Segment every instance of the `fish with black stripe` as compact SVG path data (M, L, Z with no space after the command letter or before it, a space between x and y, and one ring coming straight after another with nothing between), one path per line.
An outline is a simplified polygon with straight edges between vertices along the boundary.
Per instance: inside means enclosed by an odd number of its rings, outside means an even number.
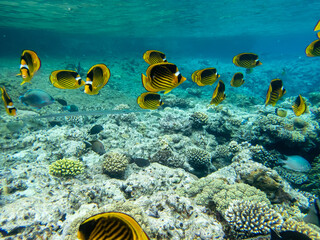
M213 93L212 98L210 103L211 105L213 104L217 106L219 104L226 98L226 94L224 93L225 89L225 83L224 85L223 81L219 80L219 81Z
M192 81L196 83L198 86L202 86L211 85L215 82L217 81L217 80L220 76L217 72L216 68L208 68L204 69L195 71L192 75Z
M239 87L244 84L245 81L243 80L244 76L241 72L238 72L233 75L235 76L233 76L231 81L230 84L233 87Z
M17 109L14 107L13 102L9 96L4 86L0 87L2 95L2 99L4 103L5 108L8 115L12 116L16 116Z
M273 106L275 106L276 102L286 93L286 91L283 87L283 85L282 80L278 79L272 79L267 92L265 106L269 105L270 104Z
M93 66L92 66L87 73L86 81L85 84L85 88L84 92L90 95L94 95L98 94L101 89L107 84L111 75L110 71L106 65L104 64L97 64Z
M81 78L79 74L75 71L69 70L57 70L52 72L49 78L51 83L56 87L62 89L77 89L84 85L85 83Z
M307 112L308 112L308 108L306 102L306 100L300 95L298 95L298 96L295 100L292 106L292 108L296 116L299 116Z
M39 58L35 52L31 50L24 50L21 55L20 62L20 74L17 74L17 76L21 75L23 80L21 84L19 85L22 85L27 82L30 82L36 72L40 69L41 63L40 59Z
M143 55L143 59L150 65L157 63L167 62L167 61L166 57L164 53L156 50L147 50Z
M315 57L320 56L320 39L314 41L306 48L305 52L308 57Z
M137 222L130 216L124 213L118 212L105 212L90 217L81 223L79 227L77 235L79 240L149 240L149 238Z
M247 69L247 71L245 72L250 73L252 69L253 68L262 65L262 64L259 59L257 54L251 53L242 53L233 57L233 61L234 65L241 67L243 67Z
M143 74L141 75L142 79L142 83L145 89L150 92L154 92L165 91L164 94L166 94L181 84L186 80L186 78L182 76L178 69L176 65L172 63L155 63L157 64L150 65L147 70L146 75L146 76Z
M159 108L159 107L163 105L163 103L159 94L158 93L146 92L147 93L143 93L137 98L137 102L141 108L146 109L155 110Z

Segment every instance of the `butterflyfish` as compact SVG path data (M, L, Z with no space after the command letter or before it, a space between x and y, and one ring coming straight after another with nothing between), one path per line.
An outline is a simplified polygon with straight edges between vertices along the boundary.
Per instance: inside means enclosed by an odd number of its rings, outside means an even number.
M242 53L233 57L233 62L236 66L243 67L249 69L253 68L257 66L262 65L258 58L258 55L253 53Z
M24 50L21 55L20 62L20 74L17 75L21 75L23 80L21 84L19 85L22 85L27 82L30 82L36 72L40 69L41 63L40 59L39 58L35 52L31 50Z
M230 83L232 87L239 87L244 84L245 81L243 80L244 76L241 72L238 72L234 74Z
M172 63L155 63L157 64L150 65L147 70L146 75L142 74L142 83L144 87L147 91L152 92L165 91L164 94L166 94L176 87L178 86L186 80L186 78L182 76L178 69L176 65Z
M296 116L298 116L302 115L302 114L307 112L308 107L307 106L306 101L300 94L295 100L292 106L292 108Z
M167 61L166 57L164 53L156 50L147 50L143 55L143 59L150 65L157 63L167 62Z
M155 110L162 105L163 105L163 103L159 94L158 93L146 92L147 93L143 93L137 98L137 102L141 108L146 109Z
M99 64L92 66L87 73L86 81L85 84L85 88L84 92L90 95L95 95L99 93L99 92L108 82L111 74L109 69L108 68L105 64Z
M211 85L215 82L217 81L217 80L220 76L217 72L216 68L208 68L204 69L195 71L192 75L192 81L196 83L198 86L202 86Z
M276 102L286 93L286 91L283 87L282 80L278 79L272 79L267 92L265 106L269 105L270 104L273 106L275 106Z
M312 43L308 45L305 51L306 55L309 57L313 57L320 56L320 39L313 41Z
M148 240L149 238L135 219L128 215L124 213L118 212L105 212L90 217L81 223L79 227L77 235L78 239L83 240L138 240Z
M219 104L226 98L226 94L224 93L225 89L225 83L224 85L223 81L219 80L218 84L215 89L213 93L212 98L210 103L211 105L213 104L217 106Z
M13 102L9 96L4 86L0 87L2 95L2 99L4 103L5 108L8 115L12 116L16 116L17 109L14 107Z
M52 72L49 78L51 83L57 88L64 89L76 89L84 85L85 83L81 78L79 74L75 71L69 70L57 70Z

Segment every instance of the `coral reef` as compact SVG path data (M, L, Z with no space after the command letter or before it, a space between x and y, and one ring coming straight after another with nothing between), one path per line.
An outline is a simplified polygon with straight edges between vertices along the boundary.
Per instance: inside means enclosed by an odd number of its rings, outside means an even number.
M190 117L189 119L191 122L193 128L196 129L202 129L202 127L206 125L208 122L208 115L202 112L194 112Z
M283 222L282 216L265 203L249 201L239 200L235 200L231 202L228 208L225 212L225 218L229 225L237 232L241 235L248 237L260 234L268 234L271 228L277 231L279 231Z
M126 170L129 163L128 157L123 154L116 152L109 152L103 156L103 168L104 172L108 174L109 176L114 177L120 178L124 176L125 170Z
M83 163L78 160L67 159L63 158L52 163L49 167L49 173L55 176L57 176L62 177L60 176L67 177L76 176L82 173L83 173L84 169Z
M283 223L282 227L282 231L290 230L291 231L296 231L304 234L314 240L320 240L320 233L319 228L317 229L314 227L316 226L312 227L308 224L303 221L298 221L289 218Z
M298 172L292 170L286 169L282 167L275 167L274 170L276 170L281 177L294 184L296 184L300 185L304 183L308 180L308 176L304 173Z
M209 153L205 150L198 148L190 148L186 150L186 155L188 163L196 170L198 170L207 171L210 166L211 162L211 158L210 153Z

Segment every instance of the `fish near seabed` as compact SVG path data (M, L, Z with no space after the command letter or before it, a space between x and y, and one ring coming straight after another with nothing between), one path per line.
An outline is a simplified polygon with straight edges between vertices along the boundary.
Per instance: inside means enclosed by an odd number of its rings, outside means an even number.
M49 79L51 80L50 81L54 87L62 89L77 89L84 85L85 83L81 78L79 74L79 73L76 72L71 70L56 70L51 73Z
M214 91L212 97L210 104L212 105L213 104L217 106L219 104L226 98L226 94L224 93L225 89L225 83L224 85L223 81L219 80L219 82Z
M92 216L83 221L80 225L77 234L78 239L83 240L98 240L109 239L120 240L124 239L133 240L149 240L149 238L142 228L134 218L124 213L120 212L104 212Z
M30 82L36 72L40 69L41 63L40 59L39 58L35 52L31 50L24 50L21 55L20 62L20 74L16 74L18 75L16 76L21 75L23 80L21 84L19 85L22 85L27 82Z
M0 89L1 89L2 97L7 114L11 116L16 116L17 109L14 107L13 102L9 96L4 86L3 85Z
M278 233L274 230L270 228L271 234L271 239L269 240L312 240L311 238L304 234L296 231L283 231L279 233Z
M160 94L156 93L148 92L144 93L143 93L137 98L137 102L141 108L146 109L155 110L159 108L159 107L163 105L163 103L161 99Z
M293 111L296 116L299 116L307 112L308 112L308 108L306 102L306 100L300 95L299 95L294 102L292 106Z
M233 87L239 87L244 84L245 81L243 80L244 76L241 72L238 72L233 75L235 76L233 76L231 81L230 84Z
M104 64L97 64L93 66L92 66L87 73L84 92L90 95L94 95L98 94L101 89L107 84L111 75L109 68Z
M265 106L269 105L270 104L273 106L275 106L276 102L286 93L286 91L283 87L282 80L278 79L272 79L267 92Z
M217 72L216 68L205 68L207 69L198 70L193 73L191 79L192 77L192 81L196 83L198 86L202 86L211 85L215 82L217 81L220 76Z
M308 214L304 217L304 221L307 223L311 223L319 227L320 227L320 202L319 198L317 199L315 199L313 204L311 204Z
M34 107L38 109L42 108L42 107L50 105L50 104L54 103L54 98L44 91L39 89L33 89L29 90L23 95L19 97L19 99L24 105Z
M150 65L147 70L146 75L142 74L141 73L142 83L143 85L146 90L150 92L154 92L165 91L164 94L168 93L173 89L177 87L181 84L186 80L186 78L182 76L178 69L176 65L172 63L155 63L157 64Z
M279 161L284 164L283 167L287 169L299 172L307 172L311 170L311 166L309 162L304 158L298 155L294 155L290 156L285 156L288 158L285 160Z
M143 54L143 58L147 64L148 63L150 65L157 63L166 62L168 62L167 61L166 57L164 53L156 50L148 50Z

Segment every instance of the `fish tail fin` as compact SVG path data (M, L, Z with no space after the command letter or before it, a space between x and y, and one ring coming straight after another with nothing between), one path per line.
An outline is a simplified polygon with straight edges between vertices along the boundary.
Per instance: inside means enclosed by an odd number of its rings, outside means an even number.
M143 86L146 86L147 82L147 78L148 79L144 74L141 74Z

